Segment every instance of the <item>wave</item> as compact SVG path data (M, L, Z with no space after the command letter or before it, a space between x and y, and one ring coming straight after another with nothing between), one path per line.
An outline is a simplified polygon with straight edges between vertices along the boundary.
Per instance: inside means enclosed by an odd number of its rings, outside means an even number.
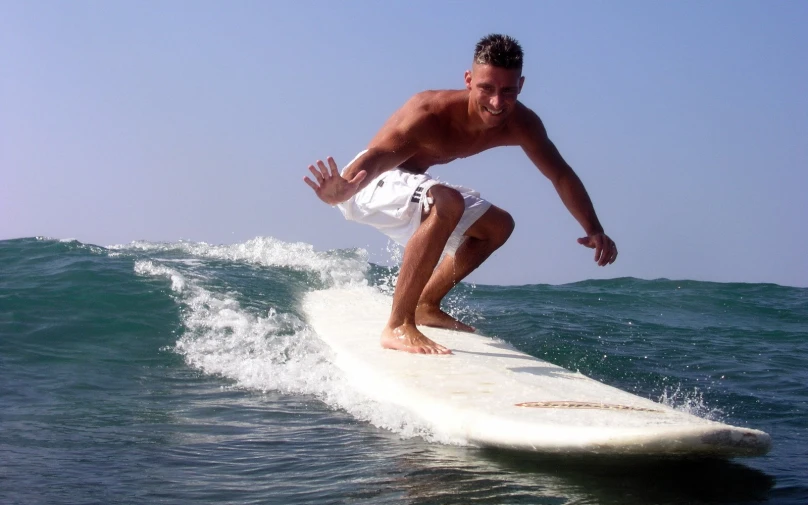
M334 365L332 352L312 331L299 315L298 307L291 303L255 310L240 303L235 291L223 292L208 288L210 264L188 263L173 264L163 259L136 259L133 270L140 276L170 280L173 297L181 307L184 331L172 348L193 368L227 379L235 387L259 391L276 391L314 396L333 408L344 410L356 418L393 431L404 437L419 437L443 443L463 443L440 434L401 408L375 402L357 392ZM266 278L264 287L272 289L272 277L278 277L278 267L316 273L327 287L354 286L372 290L366 275L370 267L363 251L316 252L309 244L289 244L273 239L256 239L232 246L214 246L196 243L155 244L139 242L130 246L115 246L112 250L127 254L134 252L162 253L179 252L198 258L212 258L270 268L261 272ZM299 282L298 293L313 287L307 283Z
M333 362L333 355L306 323L299 304L305 291L349 286L391 292L398 270L369 263L367 252L361 249L318 251L310 244L285 242L271 237L259 237L239 244L218 245L196 242L135 242L104 247L68 240L40 238L0 241L0 280L9 291L34 285L40 294L47 290L74 289L57 299L74 304L79 284L82 297L98 296L95 307L148 319L149 313L132 314L128 307L113 307L104 297L114 289L122 292L149 289L152 295L173 304L181 326L168 350L180 356L190 368L225 379L225 386L257 391L272 391L315 396L332 408L345 410L355 417L407 437L418 436L447 443L456 443L397 409L372 402L352 389ZM754 402L744 390L717 403L711 388L726 396L723 374L738 374L757 369L745 357L765 354L789 367L795 346L800 346L808 304L808 290L764 284L729 284L655 279L622 278L607 280L592 280L558 286L492 286L460 284L450 297L450 311L476 325L484 334L505 339L527 353L697 415L715 419L734 414L721 406ZM792 391L791 378L771 378L782 391ZM745 361L724 358L737 355Z

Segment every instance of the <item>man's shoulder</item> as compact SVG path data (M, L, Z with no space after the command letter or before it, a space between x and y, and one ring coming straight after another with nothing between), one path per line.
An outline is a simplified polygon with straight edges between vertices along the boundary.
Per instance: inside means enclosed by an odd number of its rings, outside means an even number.
M464 101L463 92L455 90L429 90L417 93L410 98L391 119L393 123L410 131L432 134L436 130L444 127L451 122L459 107Z
M458 96L457 91L447 90L430 90L420 92L410 97L386 122L379 133L382 137L394 135L412 140L417 138L431 136L438 132L449 122L453 103L457 103Z
M543 123L537 113L525 105L521 102L517 102L511 120L512 132L518 137L532 137L544 131Z
M534 124L541 121L537 113L520 101L517 101L514 112L514 119L522 125L527 126Z
M443 114L454 105L465 100L467 95L463 90L426 90L413 95L404 106L426 113L437 114Z

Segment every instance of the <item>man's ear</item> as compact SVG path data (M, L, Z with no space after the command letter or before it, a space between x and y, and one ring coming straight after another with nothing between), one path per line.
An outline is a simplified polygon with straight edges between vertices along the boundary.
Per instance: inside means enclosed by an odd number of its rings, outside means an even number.
M464 77L466 86L466 89L471 90L472 73L470 70L466 70L465 73Z

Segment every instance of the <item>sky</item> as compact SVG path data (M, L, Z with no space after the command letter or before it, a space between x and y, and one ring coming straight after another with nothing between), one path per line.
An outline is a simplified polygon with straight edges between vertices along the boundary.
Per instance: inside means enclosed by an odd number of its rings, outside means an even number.
M519 40L525 51L525 84L519 100L540 114L554 143L585 184L606 232L617 242L620 254L616 264L598 268L590 251L575 242L583 233L547 181L518 148L500 148L429 170L444 181L471 187L515 217L516 229L509 242L468 279L483 284L550 284L623 276L808 286L808 30L808 2L795 0L635 1L373 1L44 1L0 0L0 239L39 236L76 239L97 245L187 240L229 245L261 236L310 244L317 250L363 247L375 263L390 261L386 238L371 228L345 221L338 211L319 201L302 181L309 164L330 155L342 166L366 145L387 118L413 94L423 89L460 89L477 40L488 33L506 33Z

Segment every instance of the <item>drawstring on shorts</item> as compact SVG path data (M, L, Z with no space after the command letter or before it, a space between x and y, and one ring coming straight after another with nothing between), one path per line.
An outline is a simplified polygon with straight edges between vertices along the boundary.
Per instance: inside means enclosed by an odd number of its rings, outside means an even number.
M434 204L434 199L428 196L423 199L424 193L423 185L419 185L413 194L411 201L415 203L421 202L423 207L424 212L428 213L430 209L430 206Z

